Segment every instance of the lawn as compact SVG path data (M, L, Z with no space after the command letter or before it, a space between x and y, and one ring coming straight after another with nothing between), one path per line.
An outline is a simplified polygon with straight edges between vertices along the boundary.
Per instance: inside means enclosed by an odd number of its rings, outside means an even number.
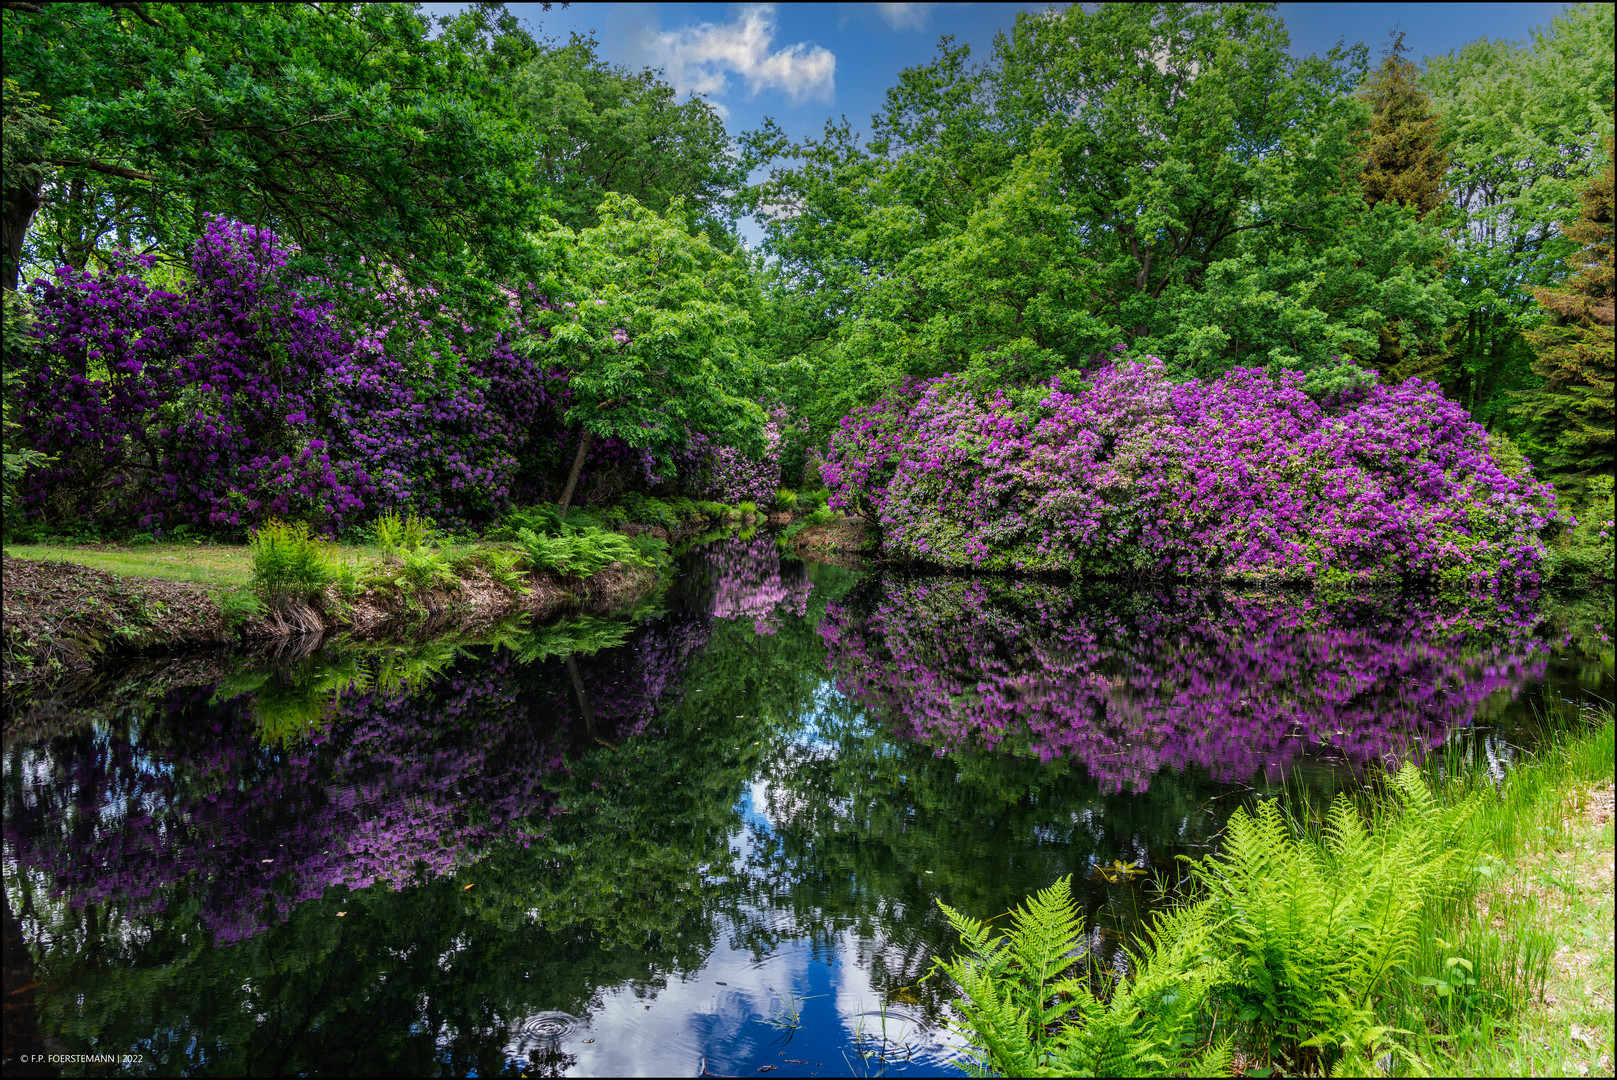
M251 549L245 544L178 542L133 545L75 545L14 544L3 547L4 554L16 558L65 561L123 575L161 578L208 584L244 586L250 583L252 574ZM336 553L345 558L376 559L380 549L357 545L335 545Z

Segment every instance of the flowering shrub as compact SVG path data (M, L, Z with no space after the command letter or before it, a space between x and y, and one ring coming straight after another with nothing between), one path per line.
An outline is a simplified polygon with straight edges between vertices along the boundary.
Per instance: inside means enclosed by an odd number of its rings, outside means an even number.
M886 400L844 418L821 468L836 508L864 513L880 524L888 553L947 566L1102 574L1139 572L1242 577L1344 584L1423 577L1450 589L1514 590L1538 584L1545 526L1561 521L1552 488L1523 471L1509 476L1490 455L1488 434L1427 382L1351 389L1322 405L1304 392L1301 375L1238 368L1215 380L1174 385L1157 359L1134 362L1119 358L1091 373L1088 385L1066 386L1056 379L1038 402L1018 407L1004 392L982 395L952 376L901 385Z
M140 275L154 260L134 258L100 275L63 268L31 285L37 318L28 330L36 357L15 395L25 442L57 458L25 475L20 500L25 512L166 529L182 523L239 534L272 517L310 522L330 532L378 510L410 506L445 522L488 519L518 498L528 501L548 495L571 438L559 418L569 405L567 373L543 368L511 348L513 333L497 333L470 348L474 328L461 322L458 337L445 332L457 322L430 291L408 287L385 267L381 284L352 297L353 325L329 303L308 299L313 286L334 284L293 278L285 249L269 231L215 217L191 253L193 278L177 293L150 287ZM649 455L614 438L596 439L581 490L614 470L642 483L649 475ZM543 297L509 294L513 320L558 307Z
M1259 597L1231 602L1181 593L1153 596L1137 610L1088 605L1078 590L1035 581L978 579L883 580L863 603L832 603L820 628L839 689L876 711L894 728L943 751L971 746L1077 761L1106 789L1144 791L1157 771L1198 766L1220 781L1245 782L1267 772L1271 780L1304 756L1337 756L1359 766L1391 754L1417 756L1472 719L1496 693L1513 693L1543 673L1548 647L1524 631L1532 616L1514 611L1494 617L1492 633L1466 640L1454 632L1467 617L1412 608L1331 609L1309 599Z
M752 455L738 448L724 445L705 435L691 435L687 451L677 459L676 466L695 496L734 506L746 501L768 506L773 500L781 482L782 431L786 423L785 410L777 409L769 414L763 428L765 445L762 455Z

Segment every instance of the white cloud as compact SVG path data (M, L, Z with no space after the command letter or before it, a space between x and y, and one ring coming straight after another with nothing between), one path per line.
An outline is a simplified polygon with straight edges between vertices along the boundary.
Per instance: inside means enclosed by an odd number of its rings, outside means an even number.
M775 4L747 5L733 21L725 24L703 23L695 26L649 33L645 46L650 59L664 68L670 83L680 91L704 95L711 99L729 91L731 74L745 80L749 98L769 88L783 91L793 105L812 99L830 103L833 98L836 55L821 46L798 43L772 50L776 28Z
M873 5L882 19L895 31L920 31L925 29L929 21L931 12L938 5L934 3L877 3Z

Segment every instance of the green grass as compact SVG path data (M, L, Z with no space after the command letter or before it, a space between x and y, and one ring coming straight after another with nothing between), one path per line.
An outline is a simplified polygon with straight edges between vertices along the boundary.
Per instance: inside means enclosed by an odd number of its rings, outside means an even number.
M159 578L208 584L247 586L252 580L252 557L249 545L181 543L156 543L126 548L109 546L6 545L3 549L5 555L25 559L69 562L122 575Z

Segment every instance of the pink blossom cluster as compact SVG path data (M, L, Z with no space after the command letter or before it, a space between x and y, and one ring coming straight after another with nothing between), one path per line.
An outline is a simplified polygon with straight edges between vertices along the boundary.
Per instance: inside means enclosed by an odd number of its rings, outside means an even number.
M1536 586L1544 550L1539 534L1564 522L1550 484L1504 471L1490 452L1488 434L1433 385L1420 380L1347 392L1321 403L1304 392L1301 375L1239 368L1216 379L1175 384L1153 356L1141 362L1115 358L1070 387L1055 379L1037 403L1017 405L1006 392L980 393L953 376L901 385L885 400L844 418L820 469L835 507L865 513L880 525L888 554L943 566L1079 574L1171 574L1340 584L1422 579L1445 589L1505 592Z

